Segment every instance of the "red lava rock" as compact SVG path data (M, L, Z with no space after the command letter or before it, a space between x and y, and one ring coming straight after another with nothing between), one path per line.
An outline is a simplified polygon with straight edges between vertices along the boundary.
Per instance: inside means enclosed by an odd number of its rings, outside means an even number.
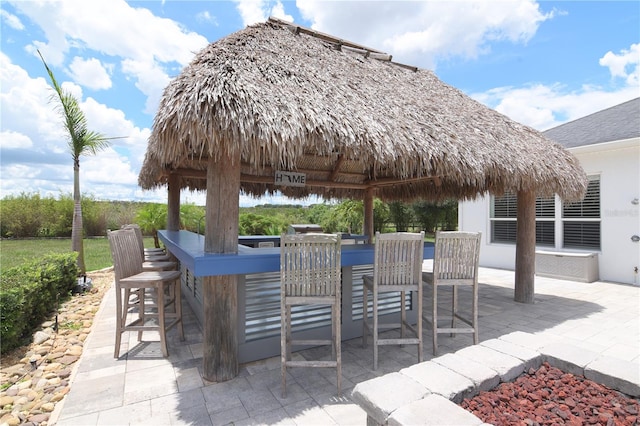
M532 401L537 402L535 401L540 401L542 398L542 396L538 393L530 393L529 395L528 393L528 398Z
M538 369L528 371L511 383L503 383L491 391L483 392L471 399L465 399L460 405L477 416L483 421L497 426L508 425L536 426L565 424L570 425L585 425L638 426L640 403L635 399L579 376L571 375L545 363Z
M566 420L570 417L570 413L567 411L561 409L557 409L555 412L558 416L564 420Z
M564 403L567 407L572 408L576 407L576 403L571 397L567 397L564 401Z

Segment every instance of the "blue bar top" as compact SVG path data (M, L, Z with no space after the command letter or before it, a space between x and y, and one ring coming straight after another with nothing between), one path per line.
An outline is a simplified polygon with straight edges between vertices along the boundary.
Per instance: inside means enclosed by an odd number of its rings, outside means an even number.
M246 274L269 272L275 272L280 270L280 248L253 248L238 244L238 254L216 254L204 252L204 236L188 231L174 231L160 230L157 235L171 253L196 276L208 276ZM343 245L341 249L341 266L348 266L374 264L374 245L368 244L355 244L353 245ZM426 242L424 252L424 259L433 259L434 250L433 243Z

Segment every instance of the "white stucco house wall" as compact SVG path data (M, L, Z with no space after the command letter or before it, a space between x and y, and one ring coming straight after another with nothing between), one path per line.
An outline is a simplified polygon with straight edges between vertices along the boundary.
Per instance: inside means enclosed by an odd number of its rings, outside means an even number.
M558 197L537 201L537 238L536 273L542 275L542 267L538 268L538 261L552 255L556 259L596 255L598 280L640 285L640 237L640 97L632 100L545 131L545 135L571 151L579 160L590 180L587 199L580 203L565 207ZM508 195L502 197L486 196L459 204L459 230L481 231L483 235L480 260L481 266L514 270L515 264L515 197Z

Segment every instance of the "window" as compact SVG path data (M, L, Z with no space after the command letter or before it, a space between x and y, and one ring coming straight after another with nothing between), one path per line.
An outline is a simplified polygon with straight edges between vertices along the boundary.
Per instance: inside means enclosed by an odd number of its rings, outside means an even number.
M585 197L581 201L573 203L564 203L558 207L558 217L561 209L561 217L556 218L555 205L555 197L541 198L536 198L536 244L540 246L547 246L556 247L555 235L556 221L562 228L562 242L558 239L557 247L572 249L600 249L601 233L601 227L600 176L590 176ZM517 196L512 193L506 193L501 197L493 196L491 202L490 220L491 230L491 243L516 243Z
M491 242L498 243L516 243L517 213L517 195L509 192L499 197L492 197L490 218L491 224ZM536 244L543 246L554 246L555 242L555 197L549 197L543 198L539 197L536 200Z
M516 195L512 193L506 193L500 197L492 197L491 210L490 219L491 217L491 241L497 243L511 243L516 241L516 225L517 199Z
M600 180L599 176L590 176L586 193L582 201L573 203L563 203L562 210L563 240L563 247L568 248L591 249L600 249L601 222L600 209Z

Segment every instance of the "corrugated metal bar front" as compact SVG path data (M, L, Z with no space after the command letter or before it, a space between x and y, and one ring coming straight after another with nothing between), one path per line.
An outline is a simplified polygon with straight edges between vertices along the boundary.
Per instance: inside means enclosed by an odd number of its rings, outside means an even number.
M280 335L280 272L274 273L251 274L245 276L245 341L251 341ZM292 308L292 321L293 331L297 332L331 325L331 307L308 305L310 306L296 306Z

